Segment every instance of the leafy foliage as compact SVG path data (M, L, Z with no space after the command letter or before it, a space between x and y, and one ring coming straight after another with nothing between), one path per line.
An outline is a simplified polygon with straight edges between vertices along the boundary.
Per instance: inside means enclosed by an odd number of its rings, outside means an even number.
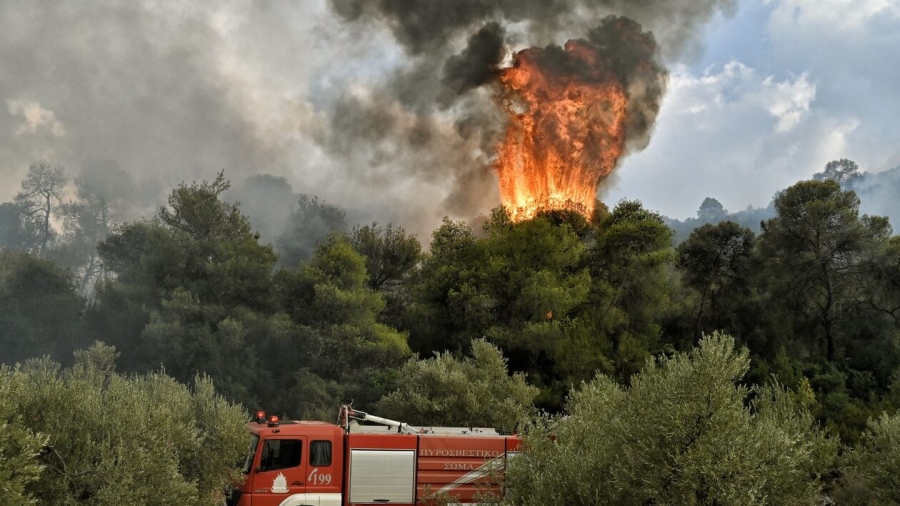
M900 503L900 415L896 414L892 415L884 414L870 421L860 444L848 455L845 469L845 473L858 473L866 487L871 490L880 502L877 504L895 504Z
M0 372L6 404L19 413L28 413L28 429L45 434L47 445L36 464L46 468L25 490L42 504L88 504L99 505L132 504L161 505L168 504L217 505L232 482L240 477L233 464L245 449L244 411L216 396L209 379L198 377L192 389L159 372L131 378L117 374L110 365L115 356L114 350L99 344L81 354L73 368L64 369L49 360L35 360L13 369L5 368ZM24 472L34 472L26 464Z
M748 351L734 351L734 340L727 335L715 334L705 337L694 351L649 363L646 369L634 376L629 388L622 388L607 376L598 376L570 398L569 416L538 420L526 438L526 450L510 464L508 503L517 505L570 504L813 504L822 485L821 478L835 454L836 444L816 430L811 415L777 384L751 390L736 383L749 369Z
M68 272L51 261L37 258L29 253L0 250L0 347L3 351L3 361L10 364L41 354L57 357L71 356L73 349L81 343L83 338L80 317L85 302L76 292L74 284Z
M278 237L275 243L277 247L280 267L289 268L296 268L301 262L309 259L320 241L333 232L345 232L347 228L344 211L337 207L320 200L316 197L303 194L298 198L296 210L292 212L285 229Z
M523 373L509 374L506 361L498 348L483 340L478 340L472 344L472 356L460 359L447 352L424 360L412 359L401 368L398 380L398 389L383 397L377 404L378 411L389 417L424 426L435 425L469 427L484 426L510 432L520 427L533 411L533 402L539 390L527 384Z
M32 484L42 477L45 467L37 458L48 439L46 435L34 432L33 428L28 427L22 413L18 411L16 402L26 385L16 379L8 367L0 366L0 504L18 505L37 504L36 499L27 491Z
M61 203L65 186L68 180L62 167L51 165L48 161L41 160L31 164L21 185L21 189L15 197L15 202L21 210L21 221L29 238L28 246L40 256L44 256L56 237L56 233L51 224L51 217L58 211L57 206Z

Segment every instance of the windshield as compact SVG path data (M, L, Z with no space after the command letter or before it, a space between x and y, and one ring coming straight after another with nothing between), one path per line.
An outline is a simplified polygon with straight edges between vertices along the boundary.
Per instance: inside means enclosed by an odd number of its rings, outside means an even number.
M243 466L243 473L247 475L250 471L256 451L257 445L259 441L259 436L255 434L251 434L251 438L249 446L245 460Z

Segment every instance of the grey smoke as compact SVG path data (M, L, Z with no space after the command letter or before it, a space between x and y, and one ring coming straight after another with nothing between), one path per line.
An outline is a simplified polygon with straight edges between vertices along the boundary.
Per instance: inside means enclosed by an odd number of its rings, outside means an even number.
M880 173L865 172L861 181L851 187L857 193L861 200L860 209L861 213L880 216L887 216L893 228L895 235L900 229L900 210L897 205L897 196L900 191L900 165Z
M286 178L269 174L261 174L248 177L242 181L233 181L231 186L224 196L226 200L239 203L241 211L248 216L254 229L260 236L260 240L265 243L274 243L286 226L288 217L295 211L300 195L296 194Z
M372 86L377 98L362 101L352 98L341 100L325 144L336 158L350 152L348 166L361 161L369 177L434 179L435 173L450 177L450 190L440 209L471 215L497 204L495 191L479 185L493 185L492 159L503 128L504 115L484 112L497 108L492 99L498 68L511 53L532 45L544 46L549 58L567 39L586 38L601 48L630 95L628 147L633 150L646 147L664 90L666 73L657 53L656 42L660 42L662 56L673 59L691 48L697 28L718 12L730 13L736 6L735 0L568 0L462 0L449 4L440 0L331 0L332 9L360 34L387 29L407 53L390 78ZM428 142L413 142L420 137L409 138L410 129L427 134ZM453 129L438 129L435 125L453 123ZM659 35L643 33L641 27Z
M242 65L256 61L266 68L276 59L285 59L285 68L304 68L297 55L311 33L294 34L298 20L309 17L308 7L247 2L228 2L206 7L204 3L88 2L62 4L48 0L10 0L0 5L0 200L10 199L30 162L46 158L74 173L93 160L113 160L140 183L145 192L173 189L178 183L212 178L224 167L227 176L239 181L246 173L267 172L286 174L292 167L292 153L285 142L304 125L277 125L267 131L266 103L254 103L255 94L266 95L286 82L307 80L306 71L287 71L256 81L262 70ZM302 109L302 99L291 105L291 91L282 89L279 99L285 109L293 104Z
M649 142L653 125L660 108L668 74L657 58L658 46L652 33L644 32L640 24L628 18L610 16L601 21L600 25L589 32L589 40L600 48L609 60L609 66L626 88L629 98L626 129L627 135L626 141L630 149L643 149Z
M504 115L493 106L489 85L496 68L512 51L535 45L559 44L570 38L585 37L608 14L624 14L655 33L666 57L673 58L690 49L697 27L718 11L726 12L734 6L733 0L603 0L461 0L451 3L434 0L313 0L301 2L230 0L223 2L58 2L51 0L8 0L0 4L0 202L11 201L30 162L43 158L63 166L73 175L93 160L113 160L131 176L143 194L133 198L143 202L184 182L212 180L221 169L236 184L257 173L285 178L297 193L319 195L365 221L394 222L425 238L444 214L460 220L485 211L499 202L491 164Z
M546 40L547 37L577 38L609 14L627 16L656 32L664 35L665 45L671 48L666 56L675 56L694 40L697 26L706 22L718 11L730 14L736 8L737 0L457 0L451 3L440 0L331 0L331 5L336 13L349 21L361 24L379 23L388 27L396 39L414 55L445 51L459 33L471 31L473 26L489 20L528 24L529 45L545 45L558 40Z
M466 47L461 54L452 56L447 60L443 67L443 78L442 83L457 94L461 94L469 90L489 83L495 80L499 73L498 66L504 57L504 45L505 29L496 22L490 22L472 35Z

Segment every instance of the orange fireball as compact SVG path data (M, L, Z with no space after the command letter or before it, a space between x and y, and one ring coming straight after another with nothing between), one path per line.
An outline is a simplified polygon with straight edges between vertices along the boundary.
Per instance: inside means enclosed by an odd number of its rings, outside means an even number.
M568 41L563 49L556 46L526 49L515 54L513 66L502 70L500 80L503 89L499 100L509 116L505 137L499 147L496 165L502 202L515 222L528 219L541 209L571 209L589 217L593 211L597 186L614 168L625 147L625 126L628 101L624 85L616 77L601 50L590 42L581 39Z

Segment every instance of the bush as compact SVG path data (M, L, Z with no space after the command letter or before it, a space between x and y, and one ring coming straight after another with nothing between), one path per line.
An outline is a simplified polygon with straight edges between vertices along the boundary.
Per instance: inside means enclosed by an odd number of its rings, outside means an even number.
M524 374L509 375L506 361L499 349L483 340L473 341L471 358L458 359L449 353L438 354L433 358L424 360L412 359L401 368L398 389L382 398L377 407L381 415L406 421L413 425L428 425L474 427L493 427L501 431L512 432L533 414L533 402L538 393L538 388L526 384Z
M622 388L607 376L599 376L571 396L569 403L570 416L539 419L527 433L524 452L512 462L507 478L510 489L505 503L517 505L576 504L590 505L697 504L737 505L756 504L814 504L821 488L820 476L835 456L836 444L816 429L811 415L778 385L749 389L736 384L750 368L747 350L734 351L734 339L717 333L703 338L693 352L662 359L635 375L629 388Z
M870 421L859 444L848 453L844 473L845 477L844 481L845 489L850 484L862 489L868 488L882 504L900 504L900 414L890 415L884 414L880 417Z
M10 390L9 401L17 413L22 413L29 430L45 434L47 445L39 460L32 463L48 468L24 487L28 495L43 504L65 505L86 504L101 506L127 504L156 505L220 505L225 493L241 475L235 465L246 449L245 414L239 406L232 405L215 395L211 381L198 376L192 389L161 373L129 377L117 374L111 369L116 355L112 348L97 344L91 350L77 354L75 366L66 370L48 359L29 361L22 366L2 369L3 390ZM0 439L5 453L8 447L6 439Z

